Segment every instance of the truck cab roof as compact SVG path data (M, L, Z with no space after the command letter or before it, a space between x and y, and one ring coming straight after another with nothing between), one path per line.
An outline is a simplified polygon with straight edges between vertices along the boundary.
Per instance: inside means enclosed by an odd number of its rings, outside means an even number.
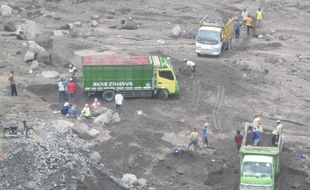
M246 155L243 160L243 162L261 162L272 163L273 158L271 156L257 155Z

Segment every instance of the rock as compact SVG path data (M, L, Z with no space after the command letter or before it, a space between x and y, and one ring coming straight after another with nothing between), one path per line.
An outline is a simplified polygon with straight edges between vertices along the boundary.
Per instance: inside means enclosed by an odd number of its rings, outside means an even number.
M297 189L302 185L298 183L294 183L291 187L294 189Z
M12 12L12 8L6 4L2 4L4 5L1 5L0 10L2 16L11 16Z
M70 62L68 56L69 55L65 55L57 52L52 52L50 55L50 64L55 65L61 65L65 67L69 67L68 66Z
M292 38L292 36L287 34L283 34L279 36L279 40L283 40L281 41L287 40Z
M156 43L160 45L164 45L165 43L165 41L161 39L157 40Z
M134 21L129 19L124 22L126 23L124 23L122 28L125 29L130 30L134 30L138 29L138 24Z
M10 32L15 32L16 31L16 27L14 23L15 22L10 21L5 23L4 23L3 27L4 25L4 30Z
M176 169L176 173L179 174L183 175L185 173L184 168L180 167Z
M33 70L38 70L40 65L38 64L40 63L36 60L35 60L31 62L30 68Z
M97 27L98 26L98 22L96 20L92 20L91 23L92 28L93 27Z
M96 20L99 19L99 15L92 15L91 18L92 20Z
M61 133L65 133L68 130L74 126L75 125L71 122L64 120L52 120L52 124L53 126L57 131Z
M24 62L29 62L34 60L35 58L35 53L31 51L27 51L24 57Z
M305 180L306 185L307 184L310 184L310 176L308 176Z
M40 62L40 63L49 64L51 63L50 55L51 54L46 51L45 51L43 52L42 52L36 55L36 60Z
M265 35L265 40L268 41L272 41L273 39L272 35L268 34Z
M69 30L73 28L73 24L69 23L70 24L65 24L58 28L57 30Z
M26 40L30 40L34 39L37 35L41 33L40 28L34 21L26 20L24 23L17 27L16 33L16 37L19 39Z
M268 55L265 59L265 60L263 61L268 62L275 64L281 64L287 62L287 61L283 56L273 55Z
M75 123L73 127L72 126L72 131L73 131L78 134L79 137L83 139L90 139L93 137L91 136L90 136L88 132L88 128L87 124L86 124L82 122L78 123Z
M182 32L182 30L180 26L180 24L179 26L178 24L174 26L171 31L171 37L179 37Z
M264 35L259 34L257 37L259 39L265 38L264 37Z
M117 123L121 121L119 114L120 113L115 112L115 114L114 112L111 119L111 123Z
M111 22L108 26L108 28L113 29L115 29L119 27L122 28L122 24L118 21L115 21Z
M107 15L106 18L109 19L113 19L115 17L112 15Z
M146 187L147 185L147 180L143 178L139 178L141 179L138 179L136 183L137 183L138 186L142 187Z
M98 124L102 125L109 124L111 121L113 116L113 112L112 110L108 110L107 112L101 114L97 117L94 120L94 124Z
M43 71L41 74L42 77L47 78L58 78L59 77L59 73L56 71Z
M181 37L187 39L195 39L195 33L197 32L191 31L187 30L189 31L184 30L184 32L183 30L180 36Z
M92 109L92 116L96 117L103 113L107 112L109 109L105 107L101 106L99 107L98 107L94 109Z
M83 24L79 21L75 22L72 24L76 26L79 27Z
M131 186L135 183L137 182L137 177L133 174L125 174L124 176L123 174L122 181L122 182L126 184L127 185Z
M36 54L40 54L41 53L46 52L46 50L35 42L36 41L28 41L26 44L30 51L32 51Z
M92 152L91 152L89 156L91 160L97 163L97 164L101 162L101 156L98 152L94 151Z
M100 134L100 131L96 129L92 128L94 129L90 129L87 133L92 137L94 137Z
M45 49L47 50L48 49L52 49L53 47L53 40L50 35L44 34L42 34L40 35L35 38L35 42L41 46Z
M69 31L65 30L55 30L53 33L54 36L65 36L69 35Z

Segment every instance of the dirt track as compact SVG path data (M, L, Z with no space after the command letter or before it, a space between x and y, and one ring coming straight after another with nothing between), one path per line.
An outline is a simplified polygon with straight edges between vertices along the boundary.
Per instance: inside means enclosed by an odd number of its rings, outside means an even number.
M310 185L306 183L309 160L300 159L301 152L310 155L310 146L308 142L310 118L308 111L309 105L310 55L309 2L298 0L291 2L285 0L265 1L223 0L214 1L210 0L204 1L193 0L171 1L155 0L150 2L145 0L91 1L76 3L72 0L48 1L17 0L8 3L24 9L19 12L20 16L34 21L41 26L42 32L51 35L54 30L65 24L81 21L83 26L71 31L82 35L59 37L53 36L53 48L48 50L59 56L62 63L47 65L42 64L38 71L28 74L29 66L23 62L23 56L27 49L22 46L23 41L10 37L1 36L0 40L2 53L0 75L1 112L7 109L25 109L47 120L60 119L51 113L58 108L56 80L40 77L40 73L45 70L55 70L61 73L67 73L67 68L62 65L71 62L81 67L80 54L109 51L114 52L141 52L154 53L171 57L175 70L182 66L182 60L186 58L197 63L197 72L194 79L178 74L181 92L180 96L164 101L153 99L126 99L121 123L99 129L109 132L110 138L100 137L92 142L97 145L93 148L101 154L103 164L112 171L116 177L120 177L125 173L131 173L148 180L148 186L161 190L176 189L233 189L238 186L239 173L239 159L233 143L233 131L242 128L244 122L252 120L252 114L256 111L262 111L265 125L275 125L275 120L280 119L284 122L285 144L281 163L280 190L288 190L297 185L297 189L309 190ZM194 39L170 37L170 30L178 23L187 31L194 33L197 29L199 20L208 13L209 17L226 18L236 14L236 9L248 8L252 15L260 5L265 10L266 18L263 28L257 31L265 37L261 39L246 36L245 30L241 30L241 40L233 40L233 50L225 53L220 58L196 56ZM192 127L201 127L206 122L210 122L210 149L196 153L191 152L176 156L170 153L175 146L184 146L187 141L187 136ZM136 30L127 30L109 29L109 24L131 17L141 26ZM11 69L15 69L18 85L19 97L10 97L7 78ZM95 14L99 15L105 21L96 28L89 27L90 17ZM91 100L80 91L77 99L79 107ZM5 145L11 142L1 138L0 151L5 151ZM49 16L40 16L30 17L37 9ZM9 19L20 23L20 18L13 16ZM103 105L113 109L113 104L104 102ZM267 34L272 36L272 40L266 41ZM142 110L144 114L139 116L137 110ZM107 19L108 15L112 15L113 19ZM162 39L164 44L156 43Z

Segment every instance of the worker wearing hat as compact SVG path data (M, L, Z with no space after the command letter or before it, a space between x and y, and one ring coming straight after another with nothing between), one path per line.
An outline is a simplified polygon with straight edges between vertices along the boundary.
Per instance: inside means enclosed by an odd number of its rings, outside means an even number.
M208 131L209 123L205 123L204 126L204 127L202 131L202 135L203 139L202 147L204 147L206 145L207 148L208 146Z
M192 61L186 59L182 60L186 63L186 66L190 68L191 74L191 78L193 78L194 74L196 71L196 63Z
M279 145L278 144L279 137L280 133L280 131L282 131L283 126L280 120L277 120L276 122L277 124L276 128L272 133L273 135L272 140L272 144L275 146Z

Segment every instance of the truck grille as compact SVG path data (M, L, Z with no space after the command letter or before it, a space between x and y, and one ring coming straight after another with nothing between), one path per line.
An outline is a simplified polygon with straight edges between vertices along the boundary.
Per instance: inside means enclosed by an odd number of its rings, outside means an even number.
M247 188L245 189L250 190L265 190L265 187L263 186L255 186L247 185Z

